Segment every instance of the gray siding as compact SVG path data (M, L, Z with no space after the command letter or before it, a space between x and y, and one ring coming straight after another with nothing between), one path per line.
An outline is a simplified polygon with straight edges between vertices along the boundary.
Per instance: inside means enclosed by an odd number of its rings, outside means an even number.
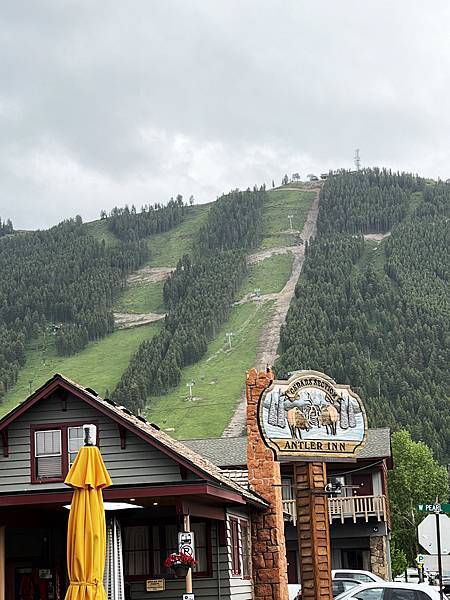
M65 424L73 422L97 422L99 429L100 449L114 485L126 485L155 484L181 481L180 471L176 462L133 433L127 431L125 449L121 449L119 430L116 423L76 397L69 397L67 401L67 410L63 412L61 401L54 396L48 399L41 400L10 425L8 432L9 442L9 458L0 453L0 488L2 492L9 492L38 491L54 489L68 489L63 483L31 483L30 429L31 425L56 424Z
M193 578L193 592L196 598L200 598L203 600L211 600L230 599L229 569L227 548L217 547L217 527L213 521L211 529L212 555L212 577L208 578ZM132 600L148 600L149 597L155 600L180 600L185 592L185 580L184 579L166 579L166 590L163 592L155 592L149 593L145 591L145 582L134 582L131 584L132 596Z

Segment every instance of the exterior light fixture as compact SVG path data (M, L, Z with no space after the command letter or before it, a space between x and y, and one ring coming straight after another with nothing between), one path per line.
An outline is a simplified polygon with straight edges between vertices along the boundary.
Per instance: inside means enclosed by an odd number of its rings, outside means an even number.
M105 511L114 511L132 509L140 509L144 508L143 506L127 503L129 502L114 502L104 501L104 507ZM64 509L65 508L70 510L71 505L64 505Z

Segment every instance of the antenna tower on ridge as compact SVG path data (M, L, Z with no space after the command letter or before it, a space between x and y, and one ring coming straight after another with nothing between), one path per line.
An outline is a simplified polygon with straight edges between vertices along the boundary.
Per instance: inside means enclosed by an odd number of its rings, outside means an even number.
M361 161L360 158L359 149L357 149L355 150L354 163L358 171L360 170L360 165Z

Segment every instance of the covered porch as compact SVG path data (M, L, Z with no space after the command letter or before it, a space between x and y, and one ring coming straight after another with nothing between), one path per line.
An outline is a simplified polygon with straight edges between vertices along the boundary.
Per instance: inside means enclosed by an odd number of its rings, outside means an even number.
M113 517L120 526L108 532L109 547L114 540L115 555L107 554L109 563L124 584L124 595L113 595L114 600L140 600L144 598L180 598L185 589L185 579L176 579L172 570L165 567L164 562L169 554L178 550L178 531L194 531L197 566L193 571L193 590L198 598L230 598L237 593L242 598L251 599L249 522L247 505L237 494L206 482L195 481L173 486L119 489L114 487L104 492L108 523ZM4 589L0 591L0 599L13 600L63 600L68 583L66 564L66 529L72 492L56 492L0 496L0 568L4 574Z

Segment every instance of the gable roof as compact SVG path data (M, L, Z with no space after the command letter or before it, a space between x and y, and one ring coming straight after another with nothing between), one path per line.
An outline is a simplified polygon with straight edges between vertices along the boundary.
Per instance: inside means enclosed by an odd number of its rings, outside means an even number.
M85 388L75 382L60 374L56 374L21 403L0 419L0 432L4 430L21 415L42 399L48 396L58 389L62 389L84 401L137 435L177 462L198 475L212 481L220 486L225 486L240 495L248 502L261 506L266 506L267 502L259 495L240 486L225 475L220 468L181 442L169 436L148 422L145 418L135 415L128 409L110 400L102 398L89 388Z
M214 464L223 468L243 466L247 464L247 439L245 435L240 437L185 440L182 442L195 452L204 456ZM370 459L391 458L390 428L368 429L368 435L366 444L358 456L358 459Z

